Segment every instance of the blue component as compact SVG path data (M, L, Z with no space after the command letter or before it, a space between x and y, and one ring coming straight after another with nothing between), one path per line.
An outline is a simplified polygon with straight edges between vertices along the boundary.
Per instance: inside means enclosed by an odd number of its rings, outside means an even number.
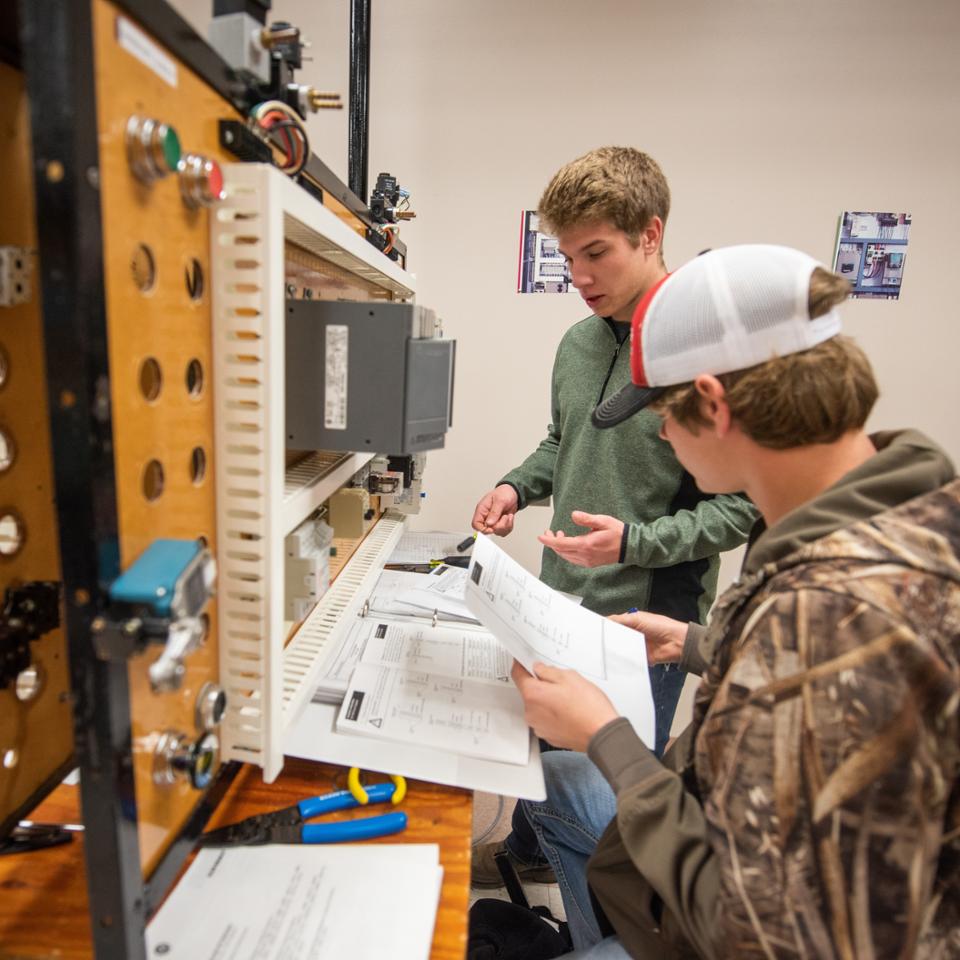
M197 540L155 540L144 552L110 587L110 597L112 602L149 607L154 617L169 618L173 613L171 606L178 585L203 548Z

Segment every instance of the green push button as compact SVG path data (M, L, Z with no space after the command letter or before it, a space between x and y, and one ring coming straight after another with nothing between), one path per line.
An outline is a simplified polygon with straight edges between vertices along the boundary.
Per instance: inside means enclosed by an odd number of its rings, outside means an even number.
M173 127L165 124L162 135L162 148L164 163L170 171L176 171L181 157L181 145L178 135Z

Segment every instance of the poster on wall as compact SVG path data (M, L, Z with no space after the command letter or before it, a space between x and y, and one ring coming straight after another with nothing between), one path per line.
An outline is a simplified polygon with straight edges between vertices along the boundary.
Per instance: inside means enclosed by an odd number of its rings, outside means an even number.
M522 293L565 293L574 292L563 254L559 251L557 238L540 231L536 211L526 210L521 212L520 242L517 292Z
M851 298L899 300L912 216L908 213L845 211L840 218L834 261L834 271L849 280L853 287Z

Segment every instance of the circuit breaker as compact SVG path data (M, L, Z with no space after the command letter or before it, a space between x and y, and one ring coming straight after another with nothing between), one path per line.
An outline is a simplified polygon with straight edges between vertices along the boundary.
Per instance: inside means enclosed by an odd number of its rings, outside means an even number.
M288 448L383 452L406 454L443 447L451 415L456 342L437 337L434 313L417 305L381 302L363 303L290 299L287 303L286 346L286 427Z

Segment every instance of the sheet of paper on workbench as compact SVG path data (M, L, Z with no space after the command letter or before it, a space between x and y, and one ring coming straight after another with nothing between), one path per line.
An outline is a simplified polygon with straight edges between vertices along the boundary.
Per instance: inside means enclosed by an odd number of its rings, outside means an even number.
M352 960L427 960L430 953L442 879L436 844L314 844L202 849L146 930L147 955L202 960L310 960L317 957L348 957Z
M422 563L458 554L457 545L473 536L468 533L438 532L437 531L425 532L407 530L403 534L395 549L388 559L389 563Z

